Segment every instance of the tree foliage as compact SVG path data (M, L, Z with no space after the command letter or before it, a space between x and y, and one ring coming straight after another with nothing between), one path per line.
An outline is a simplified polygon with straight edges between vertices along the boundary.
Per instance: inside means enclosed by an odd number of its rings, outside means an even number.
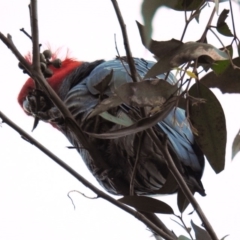
M95 137L108 139L120 137L147 130L166 117L175 106L186 110L186 118L189 122L198 144L214 171L218 173L224 170L227 132L224 113L220 103L210 88L218 88L224 93L240 93L240 46L235 27L231 2L229 2L229 9L224 9L218 16L216 26L212 25L213 18L219 10L223 1L191 0L144 0L142 4L142 14L144 21L144 25L137 22L140 37L143 44L156 58L157 62L143 78L148 78L174 70L178 79L178 83L172 85L163 80L143 81L135 76L138 81L123 84L118 87L113 96L104 100L92 111L89 118L98 115L112 122L122 125L122 128L113 132L108 132L100 134L88 133ZM192 228L187 227L180 216L177 217L184 223L179 223L186 231L189 236L176 236L153 221L151 226L147 221L143 222L155 233L167 239L177 239L181 240L192 239L191 229L194 231L196 240L217 240L214 232L192 196L186 193L185 185L179 183L179 178L173 167L163 187L158 193L163 193L179 184L181 190L178 195L178 207L182 214L190 202L203 221L204 229L191 222ZM59 100L44 82L44 76L40 75L39 49L36 34L37 30L36 23L32 20L33 58L33 66L26 62L14 47L10 36L6 37L0 33L0 38L17 56L23 69L35 79L36 83L48 96L67 118L69 127L79 134L79 138L83 138L82 132ZM152 21L157 10L164 6L183 13L186 19L183 33L181 39L171 39L167 41L152 40ZM86 185L94 191L101 197L111 202L134 215L137 212L142 214L139 220L151 213L153 218L155 213L171 214L176 216L171 207L163 202L149 197L137 196L126 196L114 202L86 182ZM123 103L140 108L151 107L151 114L135 122L126 116L116 117L109 114L108 110ZM190 42L183 42L184 36L191 21L199 21L199 15L204 13L205 9L211 7L212 13L200 39L194 39ZM112 72L95 86L96 91L103 92L110 82ZM232 159L240 149L240 138L238 132L232 146ZM208 32L213 33L222 45L220 49L208 42ZM221 40L222 36L230 38L232 42L225 47ZM230 14L232 18L232 25L228 26L227 19ZM124 204L128 205L136 209L135 213L131 211ZM123 30L123 38L127 44L127 36ZM127 50L127 59L131 59L130 51ZM7 123L7 119L1 113L0 117ZM118 16L120 10L114 5ZM91 148L85 139L87 149ZM152 225L159 227L158 232ZM31 1L32 8L36 1ZM120 24L125 22L119 18ZM133 69L130 76L135 75ZM83 180L78 176L79 182ZM73 171L72 176L77 176ZM165 149L166 155L169 150ZM59 165L65 168L64 164ZM117 1L112 1L115 5Z

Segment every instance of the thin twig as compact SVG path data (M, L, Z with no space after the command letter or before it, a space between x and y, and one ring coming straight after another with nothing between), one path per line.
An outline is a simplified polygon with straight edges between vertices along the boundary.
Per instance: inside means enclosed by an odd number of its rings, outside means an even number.
M68 197L71 201L73 205L75 211L76 208L73 200L70 195L71 194L69 193L76 192L88 199L94 200L99 198L99 196L94 197L90 197L79 191L75 190L70 190L72 191L69 191L67 195Z
M122 17L122 15L118 6L118 4L116 0L111 0L113 5L119 22L121 29L123 37L124 44L128 61L129 66L131 74L131 75L133 82L138 82L137 77L136 70L132 56L129 44L126 28L126 26Z
M190 17L188 20L187 18L187 14L186 9L184 13L186 14L184 14L185 18L185 24L184 29L182 35L180 39L180 41L182 41L185 35L187 29L190 22Z
M10 34L9 35L8 33L6 38L0 31L0 38L5 45L10 49L17 59L21 62L24 67L24 68L28 73L31 77L31 66L21 54L17 49L12 40L12 38Z
M233 11L232 4L231 0L229 0L230 11L232 22L232 24L234 36L236 38L237 35L236 34L235 24L233 15Z
M58 109L62 115L65 120L67 126L71 131L71 132L75 134L76 139L82 144L83 148L87 150L90 154L91 158L95 160L94 162L96 166L99 170L108 169L109 169L108 164L102 158L101 154L99 154L97 149L93 148L82 131L78 125L76 121L72 116L70 112L56 93L47 82L43 76L41 71L35 71L19 52L16 48L12 41L12 37L8 34L8 38L7 38L2 34L0 32L0 38L8 47L14 54L23 65L25 69L33 79L34 79L38 82L42 89ZM36 10L36 8L31 8L32 12ZM32 13L36 18L37 14ZM35 21L35 24L37 24L37 21ZM34 0L31 1L35 2Z
M126 26L122 17L121 11L120 10L118 6L118 4L116 0L111 0L115 11L121 28L124 44L127 57L131 75L133 82L138 82L137 73L133 59L131 52L126 29ZM142 117L144 117L146 116L146 112L144 108L140 108L140 112ZM149 216L154 217L155 215L156 214L149 213L148 216L149 219ZM161 228L162 228L161 224L157 223L159 222L153 222L155 223ZM165 227L165 229L167 229L165 232L169 234L170 230ZM174 235L172 234L171 234L174 238L175 239L176 239ZM146 214L142 213L146 216L148 215ZM154 230L150 228L153 232L154 232ZM165 226L164 223L163 225ZM162 236L161 234L160 236Z
M5 123L15 130L16 131L22 136L30 143L36 147L48 156L55 162L73 176L85 186L90 189L98 196L104 199L123 210L127 212L145 224L151 229L158 234L167 240L176 240L171 236L169 235L159 228L145 217L144 215L139 212L132 209L111 197L100 190L84 178L79 174L72 168L59 158L41 144L32 137L13 122L6 116L0 111L0 117L3 121L3 123Z
M207 32L209 28L209 26L210 26L213 19L214 15L216 11L215 6L213 9L210 17L206 27L205 28L205 29L200 39L200 42L204 42L206 38Z
M30 34L26 31L24 30L26 29L22 28L19 30L22 31L32 42L32 38Z
M115 33L114 37L115 43L115 48L117 52L119 60L121 61L121 63L125 70L127 74L131 77L131 75L127 69L126 66L123 61L122 57L121 57L117 46L116 35Z
M164 150L163 152L167 161L170 172L172 173L176 180L179 186L188 200L192 205L193 206L204 225L204 226L209 234L211 236L212 240L218 240L218 238L210 223L206 217L200 206L196 200L195 199L188 187L180 173L176 167L172 158L168 150L168 143L167 136L165 136L164 146L163 149Z
M178 218L179 218L183 225L185 230L186 230L192 240L193 240L193 237L191 233L183 220L182 216L180 216L174 215Z
M88 141L69 111L55 92L48 84L44 77L43 77L41 72L33 71L31 67L22 56L15 47L11 40L7 39L3 34L0 34L0 37L7 46L12 50L14 54L19 60L23 65L28 72L30 76L36 80L40 85L42 89L47 95L58 109L64 117L67 126L75 136L82 145L89 153L91 157L95 162L95 164L99 170L105 169L109 169L107 164L97 150L92 148ZM124 205L120 205L123 210L127 209L126 211L133 215L138 219L144 223L151 229L158 234L164 238L168 240L174 240L176 239L169 235L147 219L144 215L140 214L139 212L133 211ZM67 165L57 158L58 159L53 159L58 163L75 177L79 179L83 184L93 190L94 186L87 183L86 184L86 180L79 175L72 169L67 166ZM118 206L119 206L119 203L111 198L107 195L103 195L99 194L99 190L96 190L96 193L100 196ZM30 11L35 11L36 9L34 6ZM36 17L36 14L31 13ZM35 22L37 25L37 20ZM132 66L134 67L134 63Z
M32 41L33 51L32 49L33 61L33 70L37 72L38 74L42 74L41 70L40 69L40 64L39 45L39 38L38 21L37 4L37 0L31 0L30 7L30 11L31 15L30 17L31 25Z

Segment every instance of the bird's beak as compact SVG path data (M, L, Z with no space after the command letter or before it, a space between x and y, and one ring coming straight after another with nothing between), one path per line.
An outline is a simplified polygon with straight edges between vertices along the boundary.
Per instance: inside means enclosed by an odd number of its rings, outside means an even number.
M32 131L36 128L39 122L39 119L34 112L34 108L36 108L36 98L34 97L26 97L26 98L23 102L23 108L26 113L32 115L34 118L34 122L33 126Z

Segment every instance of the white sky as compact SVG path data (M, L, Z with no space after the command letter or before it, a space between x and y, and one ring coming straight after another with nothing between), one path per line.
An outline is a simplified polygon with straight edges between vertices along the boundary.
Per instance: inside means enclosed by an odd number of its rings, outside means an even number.
M0 203L0 240L30 239L73 240L81 239L88 240L103 239L107 240L134 239L142 240L150 239L151 234L144 225L131 216L102 199L94 200L89 200L75 193L71 195L76 206L75 211L66 193L72 190L78 190L90 196L95 196L91 192L37 149L21 139L19 135L5 124L0 127L0 190L1 194ZM113 35L117 33L117 44L121 55L125 55L119 26L110 0L57 0L39 1L39 19L40 39L41 43L49 43L56 47L62 46L69 47L75 57L81 60L90 61L98 59L112 59L116 54ZM240 160L238 155L231 163L231 144L236 133L240 127L240 118L238 111L240 96L226 95L222 96L218 91L214 91L219 97L224 108L227 119L228 137L228 147L226 157L226 170L217 176L207 164L203 178L203 182L208 196L203 198L197 194L196 197L213 226L219 237L230 234L229 240L239 239L240 233L239 227L240 217ZM27 78L17 67L17 61L4 44L0 42L0 110L53 152L69 164L90 181L99 186L88 171L77 153L65 147L70 145L63 135L47 124L41 123L35 131L31 133L33 119L26 116L18 105L16 98L21 87ZM28 0L0 0L0 31L5 34L10 33L16 46L24 54L31 49L31 42L18 30L23 27L29 32ZM142 46L136 25L135 20L141 21L140 8L141 0L119 0L119 5L126 23L133 56L151 59L151 55ZM154 38L160 40L179 39L184 26L184 17L181 13L177 15L169 10L161 9L153 22L158 25L154 33ZM202 28L198 24L194 24L189 27L189 32L184 41L195 41L201 36ZM184 233L179 226L170 220L170 216L162 216L166 224L178 234ZM158 197L172 206L177 214L176 201L176 195L169 197L164 196ZM187 225L194 216L194 222L201 223L195 215L186 216L193 208L188 208L185 215ZM239 33L239 8L234 5L237 29ZM206 15L200 15L200 22L206 23L208 19ZM211 44L216 44L213 38L209 38ZM229 7L225 4L220 5L221 9ZM228 43L230 39L224 38Z

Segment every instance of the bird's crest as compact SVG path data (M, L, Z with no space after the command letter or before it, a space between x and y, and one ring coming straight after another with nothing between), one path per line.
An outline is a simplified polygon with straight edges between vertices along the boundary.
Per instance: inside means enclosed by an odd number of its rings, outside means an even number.
M41 67L42 71L46 78L50 86L58 93L59 87L66 76L76 68L82 64L82 62L75 59L70 56L70 52L68 49L64 51L63 47L58 49L52 52L51 50L46 50L41 53L40 59L41 63ZM26 97L30 91L31 91L35 88L35 84L32 78L28 78L28 79L23 86L18 96L18 101L22 108L23 106L23 102ZM32 55L33 54L30 53L26 54L25 58L31 65L32 61Z

